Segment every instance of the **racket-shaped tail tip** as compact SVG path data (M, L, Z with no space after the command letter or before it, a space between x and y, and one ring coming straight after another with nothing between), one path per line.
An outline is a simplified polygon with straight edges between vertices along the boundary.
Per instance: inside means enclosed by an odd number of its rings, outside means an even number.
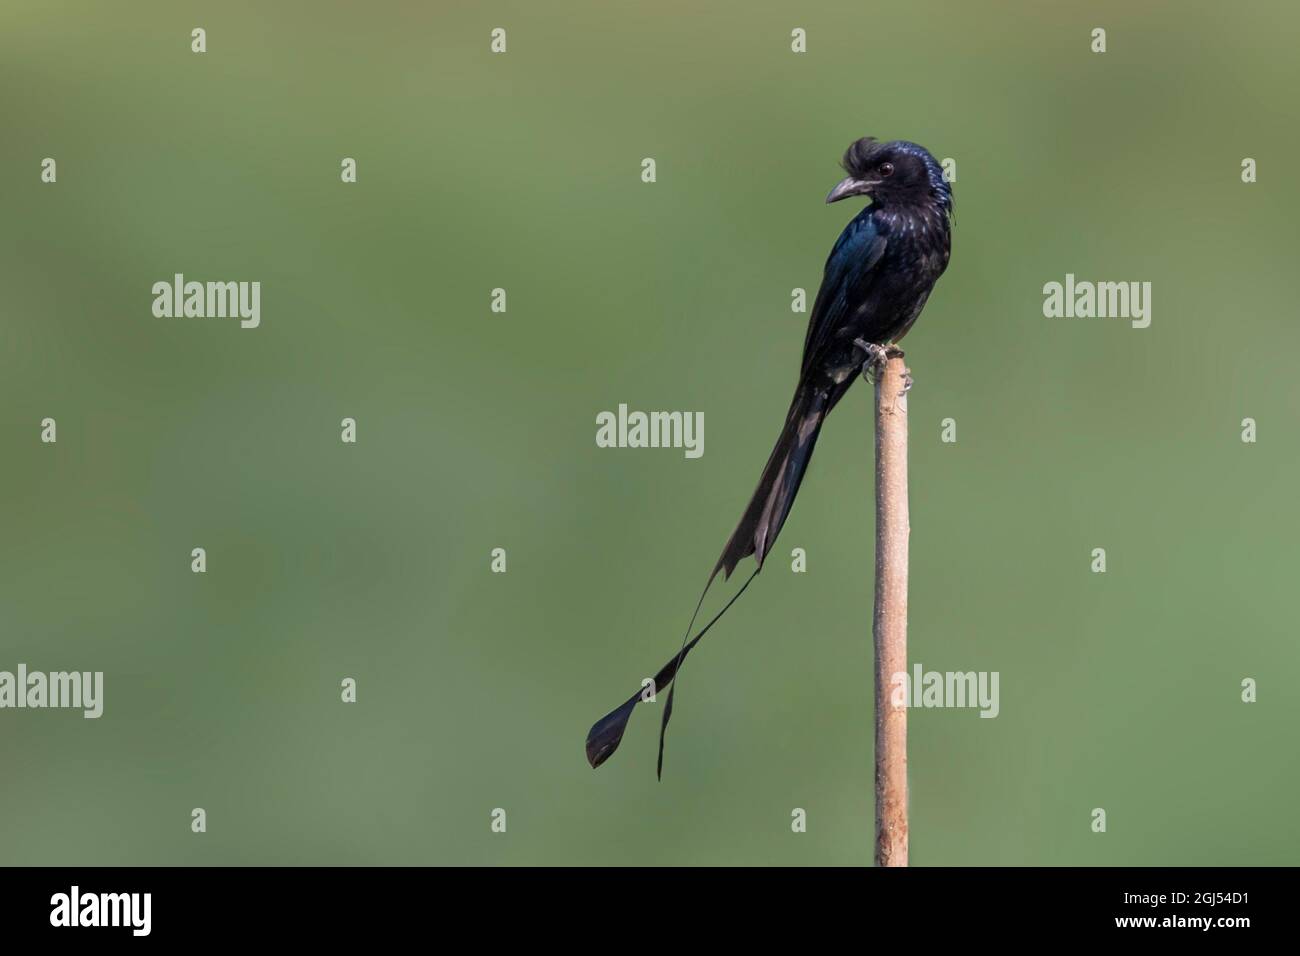
M593 769L603 764L618 748L638 697L633 697L630 701L603 717L594 724L588 733L585 746L587 759Z

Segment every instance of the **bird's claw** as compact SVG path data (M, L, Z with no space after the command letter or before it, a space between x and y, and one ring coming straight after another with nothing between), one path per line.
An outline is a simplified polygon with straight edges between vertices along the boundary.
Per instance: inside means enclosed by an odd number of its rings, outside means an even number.
M888 359L887 349L883 346L859 338L854 340L854 345L863 350L867 356L861 371L864 379L870 384L874 386L875 382L874 375L876 368L883 365Z
M862 374L865 380L874 387L876 369L883 366L890 358L903 357L904 352L895 346L884 346L869 342L862 338L854 339L854 345L866 352L867 359L862 366ZM905 374L905 391L911 387L910 374Z

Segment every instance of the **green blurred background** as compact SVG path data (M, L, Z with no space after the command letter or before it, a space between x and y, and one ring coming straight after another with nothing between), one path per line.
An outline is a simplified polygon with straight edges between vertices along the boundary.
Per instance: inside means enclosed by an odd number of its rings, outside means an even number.
M764 573L685 669L661 784L653 779L658 710L641 707L617 756L595 773L582 757L586 729L675 651L691 607L766 458L793 389L807 316L790 312L791 288L815 291L824 257L854 204L823 205L843 147L862 134L913 139L958 163L953 261L906 345L913 372L911 658L929 669L1000 671L1001 715L915 710L910 718L913 864L1297 864L1296 472L1299 464L1296 299L1296 7L1288 4L658 3L4 2L0 3L0 334L0 668L104 670L106 714L96 722L69 711L0 711L0 861L11 864L867 864L872 840L870 657L872 538L870 390L859 386L829 421L798 504ZM1153 282L1153 324L1043 318L1041 288L1065 276ZM596 448L595 413L618 406L705 412L705 454ZM187 278L262 281L262 324L152 317L152 282ZM1240 703L1241 678L1259 680L1259 703ZM358 159L359 183L339 182L342 157ZM58 444L40 444L39 421L57 418ZM508 30L508 53L489 54L491 28ZM358 704L339 702L342 677L358 679ZM489 573L492 548L508 549L508 574ZM339 442L342 417L357 418L357 445ZM190 833L190 808L207 809L208 833ZM1107 548L1108 573L1089 573L1092 548ZM493 287L508 290L508 313L488 311ZM1259 160L1259 183L1239 181L1245 156ZM808 573L790 573L791 548L807 549ZM1108 53L1088 51L1095 26L1108 29ZM58 160L58 184L38 180L45 156ZM1240 442L1245 416L1259 420L1258 444ZM641 158L657 159L658 183L640 182ZM1090 832L1091 808L1107 809L1108 833ZM191 574L190 549L203 546L210 569ZM808 30L808 53L789 51L793 28ZM209 52L190 53L190 29L202 26ZM958 443L939 442L945 417L958 420ZM808 833L791 833L792 808L808 811ZM488 828L495 807L508 811L506 834Z

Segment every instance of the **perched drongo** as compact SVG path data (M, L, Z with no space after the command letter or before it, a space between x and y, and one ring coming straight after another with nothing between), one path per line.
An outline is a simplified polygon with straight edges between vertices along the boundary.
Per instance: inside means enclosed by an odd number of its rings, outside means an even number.
M811 457L823 421L855 381L859 370L866 372L881 361L913 325L949 261L952 194L938 161L923 147L907 141L880 142L868 136L851 144L841 161L847 175L827 196L828 203L862 195L873 201L848 223L830 252L808 326L798 382L782 430L743 515L706 582L705 594L720 570L728 579L740 561L753 554L758 565L729 603L654 676L654 691L661 691L673 682L685 657L754 579L786 520ZM603 763L618 747L632 712L644 693L640 691L592 726L586 741L586 754L593 768ZM669 692L662 716L658 768L662 772L664 735L672 710L675 683Z

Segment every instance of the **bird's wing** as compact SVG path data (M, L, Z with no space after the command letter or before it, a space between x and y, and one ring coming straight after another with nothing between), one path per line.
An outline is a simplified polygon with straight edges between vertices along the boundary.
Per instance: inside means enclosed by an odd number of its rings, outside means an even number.
M802 370L805 374L816 357L847 319L850 303L861 302L867 287L874 280L875 268L886 248L887 239L878 229L868 209L850 222L844 229L831 251L826 262L823 279L811 314L803 353Z

